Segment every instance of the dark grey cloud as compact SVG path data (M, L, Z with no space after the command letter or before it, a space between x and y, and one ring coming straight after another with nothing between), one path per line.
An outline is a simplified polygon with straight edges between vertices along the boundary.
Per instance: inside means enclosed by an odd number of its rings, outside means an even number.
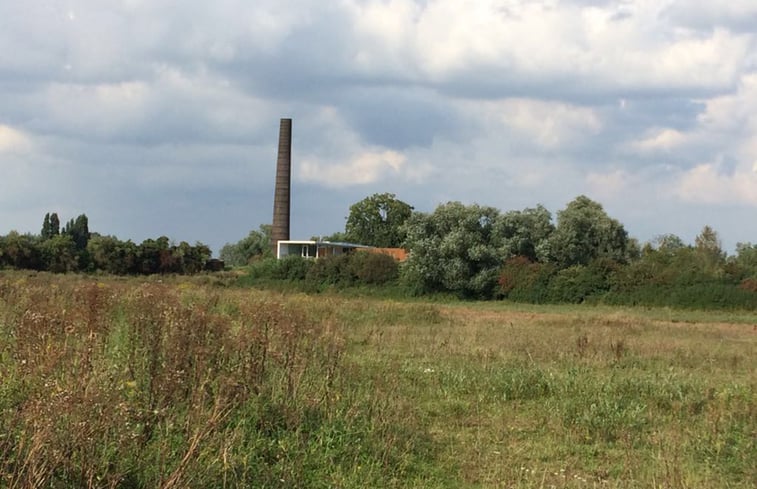
M703 32L708 32L718 28L740 33L757 33L757 6L749 0L738 0L720 3L707 0L675 0L661 14L664 18L668 19L675 24L699 30Z
M415 146L429 147L436 137L452 139L466 132L466 128L460 124L460 117L455 108L446 103L444 99L432 91L421 87L388 85L381 87L358 87L349 91L339 100L335 101L342 111L348 123L356 129L367 143L400 150Z

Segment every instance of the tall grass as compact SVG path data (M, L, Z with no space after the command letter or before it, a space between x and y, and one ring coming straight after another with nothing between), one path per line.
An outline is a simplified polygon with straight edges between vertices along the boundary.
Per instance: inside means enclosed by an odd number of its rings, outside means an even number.
M0 279L0 466L0 486L9 487L272 487L395 486L415 473L429 453L422 426L402 412L379 408L390 403L392 385L344 360L344 340L328 308L309 307L307 302L245 292L218 291L190 285L82 280L76 278L14 274Z
M0 487L572 487L716 487L753 488L757 475L757 338L747 315L685 316L663 310L427 303L241 290L220 282L180 278L143 281L15 274L0 275Z

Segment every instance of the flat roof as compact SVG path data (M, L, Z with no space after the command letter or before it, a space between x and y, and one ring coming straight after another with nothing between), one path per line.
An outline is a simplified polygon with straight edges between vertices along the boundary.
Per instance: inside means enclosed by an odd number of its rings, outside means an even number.
M323 245L339 247L354 248L371 248L371 246L353 243L343 242L322 241L308 240L279 240L278 243L291 244Z

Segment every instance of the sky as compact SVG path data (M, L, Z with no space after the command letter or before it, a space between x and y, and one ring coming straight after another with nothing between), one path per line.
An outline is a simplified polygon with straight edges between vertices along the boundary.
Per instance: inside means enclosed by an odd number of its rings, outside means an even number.
M671 232L690 244L706 224L716 229L728 253L740 242L757 242L757 3L753 0L307 0L182 0L0 0L0 230L39 233L45 212L57 212L63 222L85 213L92 231L138 242L164 235L175 241L204 242L217 254L224 243L235 242L271 220L279 119L293 118L291 238L302 239L343 231L350 205L374 193L390 192L424 213L449 200L492 206L505 212L543 205L554 215L580 194L596 200L641 243Z

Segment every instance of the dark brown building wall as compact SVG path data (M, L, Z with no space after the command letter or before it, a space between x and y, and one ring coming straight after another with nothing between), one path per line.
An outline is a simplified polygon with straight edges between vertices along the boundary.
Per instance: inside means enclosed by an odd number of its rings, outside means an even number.
M272 230L272 243L274 255L276 254L278 241L290 239L291 182L291 145L292 123L292 119L280 119L280 125L278 152L276 172Z

